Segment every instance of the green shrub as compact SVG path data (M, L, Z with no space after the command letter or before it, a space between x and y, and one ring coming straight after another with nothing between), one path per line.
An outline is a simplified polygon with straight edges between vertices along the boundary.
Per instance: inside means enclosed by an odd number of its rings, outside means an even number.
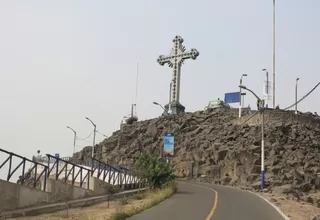
M124 197L120 199L120 204L123 205L129 204L129 199L126 197Z
M113 220L125 220L127 217L126 213L123 211L117 211L117 212L113 214L112 219Z
M118 210L113 214L111 219L114 220L125 220L125 219L130 217L154 206L160 203L166 199L167 198L174 194L175 190L175 183L171 182L169 183L168 183L166 187L162 189L156 189L150 192L151 199L146 201L148 201L148 202L140 206L134 206L130 207L126 210ZM136 194L139 195L141 194Z
M141 200L145 198L146 196L146 194L144 193L140 193L133 195L132 198L133 199L137 200Z
M155 189L156 188L160 188L165 187L166 184L171 181L175 179L175 176L174 176L172 167L162 158L161 157L160 159L158 155L148 154L143 154L136 160L135 165L135 170L137 175L144 179L147 179L148 183L149 183L151 188Z

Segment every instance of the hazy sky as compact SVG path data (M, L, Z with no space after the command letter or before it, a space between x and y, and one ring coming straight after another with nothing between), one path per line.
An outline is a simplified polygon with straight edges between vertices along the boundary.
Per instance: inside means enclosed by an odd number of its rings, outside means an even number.
M160 54L167 55L172 47L172 40L175 35L182 36L187 50L195 47L200 53L198 60L187 60L182 68L181 101L190 112L204 108L208 101L219 97L223 99L225 92L237 92L239 79L242 73L247 73L244 83L261 95L263 81L265 76L261 69L266 67L271 73L272 67L272 0L259 1L255 0L182 0L88 1L68 1L64 0L46 1L39 0L19 1L1 0L0 5L0 87L1 109L0 140L1 148L30 157L39 149L44 153L59 153L63 156L71 155L73 148L73 133L66 129L67 125L75 129L80 137L86 137L94 128L84 117L89 116L97 125L98 131L107 135L118 129L122 117L129 114L135 91L136 65L140 64L137 107L139 119L154 118L162 113L160 107L152 105L153 100L164 104L168 102L169 85L171 78L171 69L166 66L160 66L156 60ZM300 77L299 92L301 96L308 92L320 79L319 69L320 33L320 0L277 0L277 102L282 108L294 103L294 90L296 77ZM320 103L316 101L320 94L318 89L299 105L299 109L305 111L319 111ZM251 95L246 98L246 105L255 106L255 99ZM77 145L82 147L91 143L91 137L88 143L78 140ZM97 142L104 138L97 134Z

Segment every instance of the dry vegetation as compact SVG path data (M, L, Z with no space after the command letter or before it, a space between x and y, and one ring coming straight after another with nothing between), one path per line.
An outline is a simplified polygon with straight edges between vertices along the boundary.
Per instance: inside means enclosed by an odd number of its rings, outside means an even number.
M280 195L274 194L263 194L263 196L282 210L284 214L286 214L290 219L291 220L309 220L316 215L320 215L320 209L304 202L300 202L293 200L286 199L285 197Z
M158 204L164 200L169 197L175 192L176 188L176 184L171 184L166 187L162 189L159 189L137 194L130 197L124 197L118 200L110 201L108 209L108 202L105 202L88 207L75 208L57 212L49 214L43 214L38 216L28 217L15 218L11 219L22 220L60 220L64 219L69 220L123 220L127 218L145 210L153 206Z

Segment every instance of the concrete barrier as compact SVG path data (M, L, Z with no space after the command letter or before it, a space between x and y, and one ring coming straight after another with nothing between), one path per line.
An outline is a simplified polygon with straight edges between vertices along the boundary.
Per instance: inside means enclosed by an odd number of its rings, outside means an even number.
M86 197L93 196L94 194L92 190L88 189L81 188L77 186L70 185L58 180L57 180L49 178L47 179L46 192L50 192L51 197L51 201L57 202L75 199L85 198Z
M20 217L25 216L32 216L41 214L46 213L50 213L58 211L65 210L69 208L74 208L88 206L96 204L101 202L106 201L109 199L112 200L126 196L129 196L139 192L142 192L148 190L148 188L144 188L142 189L137 189L118 193L110 197L107 195L91 197L92 198L87 198L69 201L60 203L56 203L39 206L21 209L17 209L15 210L2 212L0 215L0 219L4 219Z
M103 181L95 177L90 177L89 184L89 189L92 190L94 195L96 196L106 194L106 193L108 190L108 188L114 187L114 186Z
M50 178L47 179L46 192L40 190L9 182L0 179L0 211L9 210L28 207L56 202L64 202L69 200L80 199L100 195L106 194L109 187L114 187L114 186L105 182L94 177L89 177L89 184L90 188L88 189L83 188L65 183L61 181Z
M9 182L0 179L0 210L8 210L37 205L43 204L47 203L51 201L51 195L50 193L39 190L32 188L27 187L22 185Z

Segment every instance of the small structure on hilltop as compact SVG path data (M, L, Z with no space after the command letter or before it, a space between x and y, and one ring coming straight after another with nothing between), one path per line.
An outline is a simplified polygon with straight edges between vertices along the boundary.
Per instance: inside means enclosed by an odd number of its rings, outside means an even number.
M225 107L230 108L229 104L226 103L219 98L216 100L209 101L208 105L206 107L205 105L204 111L210 111L214 109L219 108Z
M133 110L137 108L135 108L136 106L136 104L132 104L131 109L131 113L128 117L124 117L124 122L125 120L126 124L132 124L137 121L138 121L138 116L136 115L136 111Z
M136 110L137 95L138 87L138 79L139 67L139 63L137 63L137 67L136 80L136 90L134 103L131 106L131 114L128 116L123 117L122 121L121 122L122 125L125 121L126 124L132 124L137 121L138 121L138 118Z
M174 114L178 115L185 112L185 108L180 102L180 85L181 67L185 59L190 59L190 58L194 60L198 57L199 53L196 49L191 49L190 51L186 51L185 47L182 44L184 40L180 36L176 36L173 40L174 44L170 54L168 56L160 55L157 60L159 64L163 66L166 62L173 70L173 77L170 84L170 93L169 104L165 105L165 109L170 114Z

